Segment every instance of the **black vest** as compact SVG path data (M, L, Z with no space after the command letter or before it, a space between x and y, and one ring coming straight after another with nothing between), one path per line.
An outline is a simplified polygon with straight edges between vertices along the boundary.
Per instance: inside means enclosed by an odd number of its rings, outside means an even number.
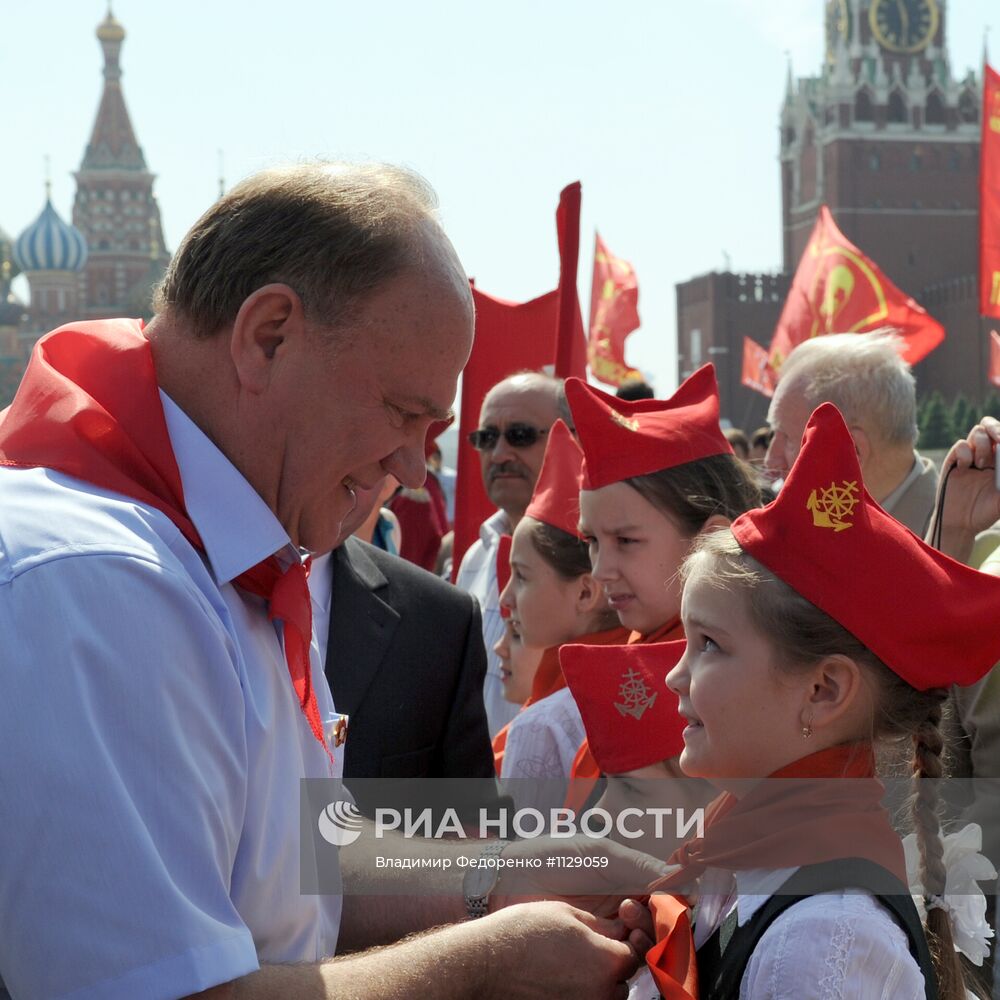
M892 888L887 892L870 892L889 912L907 935L910 951L924 975L926 1000L937 1000L937 984L923 927L908 889L881 866L864 859L845 859L799 868L745 925L734 928L723 942L722 926L697 950L697 962L700 1000L737 1000L746 967L754 950L771 923L789 907L811 895L848 889L871 891L868 887Z

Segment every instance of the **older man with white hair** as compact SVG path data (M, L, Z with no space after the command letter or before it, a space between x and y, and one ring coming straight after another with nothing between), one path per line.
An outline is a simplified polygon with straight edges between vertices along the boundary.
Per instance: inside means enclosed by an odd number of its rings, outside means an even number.
M901 342L892 330L885 329L865 334L835 334L811 339L797 346L784 362L767 417L774 434L765 458L765 467L777 477L786 475L799 451L804 428L812 411L823 402L832 402L841 410L853 437L868 491L887 512L922 537L933 509L938 474L932 462L914 451L917 434L915 378L900 352Z

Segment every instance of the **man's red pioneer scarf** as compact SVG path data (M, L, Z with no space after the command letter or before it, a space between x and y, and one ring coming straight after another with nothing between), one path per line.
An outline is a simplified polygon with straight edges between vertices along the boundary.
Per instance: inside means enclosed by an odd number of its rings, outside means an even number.
M138 319L80 323L58 329L38 340L14 401L0 416L0 465L15 467L44 467L132 498L165 514L197 551L204 553L204 545L186 510L180 473L172 448L159 393L150 345ZM313 627L307 578L308 563L296 562L284 569L273 555L234 579L236 586L267 601L269 618L282 620L285 654L291 681L312 733L332 758L324 736L308 658Z

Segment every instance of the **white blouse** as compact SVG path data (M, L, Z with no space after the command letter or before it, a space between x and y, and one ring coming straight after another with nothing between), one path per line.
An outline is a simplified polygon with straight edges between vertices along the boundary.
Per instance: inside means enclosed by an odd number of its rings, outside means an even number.
M741 983L739 1000L922 1000L926 996L923 976L909 949L907 936L886 908L872 895L855 891L840 891L809 896L785 910L767 929L750 958ZM702 894L695 912L695 944L702 945L736 906L738 926L744 926L796 869L781 870L726 872L709 869L702 878Z
M512 722L508 732L500 775L504 793L512 796L517 808L537 808L544 811L563 806L573 761L586 735L580 712L568 688L563 688L524 709Z

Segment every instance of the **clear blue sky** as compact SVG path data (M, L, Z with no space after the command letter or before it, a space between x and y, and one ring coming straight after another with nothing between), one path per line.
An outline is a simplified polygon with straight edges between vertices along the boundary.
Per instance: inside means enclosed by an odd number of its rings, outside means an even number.
M822 0L636 0L629 4L578 0L506 0L502 3L311 0L170 0L114 0L114 13L128 31L122 55L126 101L156 184L168 246L174 249L183 233L216 196L220 147L228 184L272 162L318 156L381 159L408 164L426 176L438 191L444 223L468 271L485 291L511 299L527 299L554 286L557 276L554 212L560 187L577 178L583 183L580 289L584 311L588 310L593 230L598 227L612 251L632 261L639 275L642 329L629 340L629 361L650 374L662 394L675 387L675 283L724 265L725 252L736 270L774 270L781 264L777 124L789 52L797 75L817 73L824 49ZM100 96L102 56L93 31L106 12L104 0L53 0L2 5L0 64L6 84L0 187L0 227L15 236L38 214L43 202L43 157L51 156L54 204L68 218L74 189L71 173L80 163ZM995 0L947 0L949 51L957 76L980 63L984 26L1000 23Z

